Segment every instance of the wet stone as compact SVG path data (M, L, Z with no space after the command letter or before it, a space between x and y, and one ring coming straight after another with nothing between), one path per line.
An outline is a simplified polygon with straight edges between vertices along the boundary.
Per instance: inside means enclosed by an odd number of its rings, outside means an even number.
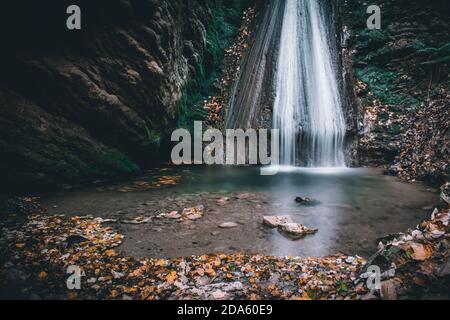
M220 223L219 228L224 229L230 229L238 227L238 224L234 222L225 222L221 224Z
M322 203L318 200L306 197L297 197L295 200L295 202L302 206L312 207L321 205Z

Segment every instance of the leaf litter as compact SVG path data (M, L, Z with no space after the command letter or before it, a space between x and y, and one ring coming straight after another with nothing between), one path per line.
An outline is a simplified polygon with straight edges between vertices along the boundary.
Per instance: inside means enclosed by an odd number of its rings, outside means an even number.
M123 300L200 299L296 299L300 300L319 299L341 300L345 299L396 298L418 287L430 288L429 279L448 274L442 262L448 259L449 209L433 212L432 220L421 223L417 228L381 244L379 252L366 262L364 258L342 254L322 258L304 257L276 257L254 254L215 254L172 259L137 259L123 255L118 248L125 237L108 225L109 220L90 216L79 217L51 216L31 214L24 225L1 223L0 246L3 252L0 262L0 287L5 288L14 285L19 291L17 295L28 298L33 294L42 298L63 299L119 299ZM374 264L379 265L383 272L382 290L369 291L366 286L365 267ZM82 290L74 292L66 288L68 266L78 266L82 272ZM186 212L195 213L196 209Z

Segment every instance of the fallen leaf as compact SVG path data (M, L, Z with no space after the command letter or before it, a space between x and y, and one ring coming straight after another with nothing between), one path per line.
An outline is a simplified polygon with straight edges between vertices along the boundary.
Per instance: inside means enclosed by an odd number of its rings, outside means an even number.
M410 246L413 251L412 255L411 256L414 260L419 261L424 261L430 258L433 254L433 250L430 245L425 245L417 243L410 243Z
M118 254L114 251L116 250L111 249L110 250L106 250L105 253L105 255L109 257L113 257L117 255Z
M166 281L170 284L173 284L177 278L177 273L174 271L170 272L166 277Z
M71 300L76 300L78 298L78 294L75 292L72 292L68 293L68 299Z
M116 298L119 294L120 293L116 290L112 290L111 293L111 298Z

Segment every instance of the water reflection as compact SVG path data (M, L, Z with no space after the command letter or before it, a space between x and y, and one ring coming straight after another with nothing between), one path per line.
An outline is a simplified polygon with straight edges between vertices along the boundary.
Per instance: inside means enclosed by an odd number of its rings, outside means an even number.
M209 191L220 190L224 192L247 191L260 191L267 192L269 202L268 215L291 215L295 222L319 229L317 234L294 242L281 235L275 230L271 233L271 244L270 253L276 255L322 256L339 252L369 254L375 247L377 238L392 233L403 231L429 216L430 212L422 207L437 205L439 196L425 190L422 186L402 183L395 178L382 175L380 171L371 169L327 168L310 168L280 167L280 173L274 176L260 176L258 168L234 168L230 167L219 170L210 169L194 179ZM302 207L294 201L297 196L315 198L323 204L315 207Z
M202 204L209 210L203 219L189 225L177 223L162 223L137 228L125 227L125 248L129 254L141 256L173 257L210 253L237 252L262 253L280 256L323 256L341 252L366 256L372 253L376 246L376 239L382 236L406 230L429 216L432 210L423 208L438 205L439 194L430 192L420 185L402 183L398 179L382 175L380 171L371 169L326 168L319 169L283 168L276 176L260 176L260 168L246 167L199 167L170 169L163 174L182 176L181 183L175 187L124 193L116 191L122 184L105 187L106 191L91 189L66 192L43 199L43 203L51 213L59 214L80 215L99 213L108 217L121 218L124 212L129 217L163 211L179 210L186 206ZM291 215L294 221L319 230L316 234L297 241L291 241L275 231L262 227L262 215ZM296 197L308 197L319 200L321 204L315 207L304 207L295 202ZM240 225L235 229L221 230L218 225L226 221L234 221ZM218 205L217 201L224 197L234 198L227 206ZM247 200L241 200L233 196L240 193L249 193L253 195ZM161 248L157 253L154 248Z
M334 204L345 203L344 195L340 186L336 184L335 175L341 175L352 172L347 169L338 169L334 168L326 169L300 169L283 171L271 187L271 191L274 196L275 202L272 209L271 214L276 215L288 215L292 216L294 221L314 228L318 228L319 232L313 237L308 237L298 241L291 241L285 238L276 231L272 233L273 250L272 254L279 255L290 255L295 252L297 253L301 252L306 255L325 255L330 252L330 247L333 243L333 239L337 239L338 235L336 227L342 224L342 216L338 211L338 207L330 204ZM319 200L324 204L314 207L307 207L297 204L294 200L297 196L308 197ZM304 247L300 251L299 247Z

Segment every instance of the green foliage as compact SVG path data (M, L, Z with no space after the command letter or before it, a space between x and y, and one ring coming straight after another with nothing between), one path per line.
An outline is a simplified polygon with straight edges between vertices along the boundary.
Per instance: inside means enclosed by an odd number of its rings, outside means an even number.
M346 294L349 290L348 286L342 281L338 281L337 284L337 293L341 295Z
M382 61L388 61L393 58L396 58L408 56L410 54L416 54L422 50L427 49L425 44L419 40L415 40L410 43L406 45L401 47L389 46L384 46L377 50L372 49L368 53L364 59L365 61L369 62L373 60ZM385 42L380 42L377 46L382 46Z
M182 98L179 104L179 119L178 123L180 127L192 129L194 120L204 120L206 113L203 107L203 101L208 97L216 94L216 90L213 85L220 75L219 69L223 58L225 49L230 46L238 31L241 20L242 9L241 0L234 0L230 6L230 1L220 0L212 0L210 4L212 17L206 33L206 52L204 56L197 56L197 76L189 81L184 88Z
M380 30L374 29L376 30L370 30L366 28L364 28L360 33L361 40L362 42L366 42L367 46L381 45L385 43L389 40L384 30Z
M429 47L425 47L418 50L417 51L418 55L427 57L432 59L430 61L426 61L420 64L425 66L427 65L431 65L431 66L450 62L450 42L439 48Z
M187 84L183 90L182 98L179 104L179 117L178 122L180 127L183 127L189 129L193 129L193 122L196 120L202 120L206 117L206 112L203 108L202 102L206 95L202 92L206 89L200 85L203 83L205 83L203 78L202 80L190 80Z
M235 0L232 6L228 7L223 0L215 0L212 4L212 15L213 17L207 33L207 49L212 58L211 63L212 67L220 65L223 55L224 50L230 45L237 32L237 26L239 23L242 10L241 5L239 0Z
M404 100L404 95L399 93L395 93L396 88L397 90L396 80L399 76L394 72L385 70L378 67L372 65L364 68L356 68L356 76L369 86L369 90L385 104L391 104L396 105L401 104Z
M111 153L103 155L102 161L113 169L119 170L124 173L132 173L137 171L140 169L138 165L133 162L127 157L124 155L120 153L111 152Z
M435 54L438 52L438 49L431 47L426 47L428 48L424 48L417 51L417 54L421 56L427 56Z
M403 133L403 128L398 124L393 124L390 128L390 133L394 135L398 135L402 133Z
M90 179L97 178L108 178L120 174L128 174L136 172L140 170L139 166L130 160L129 158L118 151L111 149L97 149L95 155L85 156L82 155L78 156L64 150L59 149L55 146L51 146L44 157L36 153L33 157L33 163L38 166L48 168L48 172L50 176L57 178L62 181L79 182L83 182ZM40 170L37 166L34 170Z
M146 146L153 146L157 148L159 148L162 140L161 133L157 131L149 129L147 122L144 121L143 123L143 127L146 132L147 136L145 141L144 144Z
M443 64L450 63L450 55L445 57L444 57L429 61L423 63L420 65L428 66L426 65L431 66Z
M407 47L409 49L413 49L411 50L415 51L423 50L428 47L421 41L419 40L414 40L414 41L410 43Z

